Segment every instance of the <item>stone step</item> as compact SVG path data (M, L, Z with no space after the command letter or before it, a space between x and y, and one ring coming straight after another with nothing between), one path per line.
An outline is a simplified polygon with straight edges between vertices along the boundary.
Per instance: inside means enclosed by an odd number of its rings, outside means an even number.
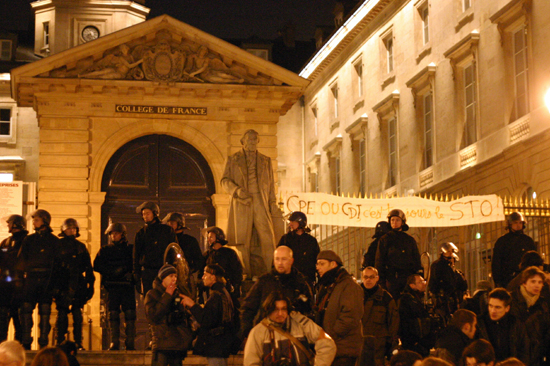
M81 366L100 366L104 365L121 366L147 366L151 365L152 351L80 351L77 356L77 358ZM184 361L182 365L207 366L207 360L203 357L190 354ZM242 366L243 362L243 357L242 352L237 355L231 355L228 359L228 366ZM27 351L27 365L31 364L32 360L38 351Z

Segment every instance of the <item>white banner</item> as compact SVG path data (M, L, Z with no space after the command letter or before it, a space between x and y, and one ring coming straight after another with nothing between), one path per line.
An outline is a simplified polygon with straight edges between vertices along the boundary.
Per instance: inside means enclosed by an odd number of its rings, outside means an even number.
M23 211L23 181L15 181L13 182L0 182L0 241L9 236L10 235L5 220L9 216L13 214L17 214L21 215Z
M415 197L376 199L348 198L331 195L324 193L310 193L288 193L283 197L285 214L295 211L302 211L307 215L308 223L315 224L360 227L375 227L378 221L387 221L387 214L393 209L400 209L405 212L407 223L410 227L445 227L471 225L505 220L502 199L495 195L477 196L468 196L448 202L437 201Z

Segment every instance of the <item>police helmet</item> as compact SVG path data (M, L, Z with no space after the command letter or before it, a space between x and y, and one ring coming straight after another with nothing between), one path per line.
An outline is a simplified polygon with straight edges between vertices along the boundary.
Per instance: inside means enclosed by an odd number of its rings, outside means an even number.
M141 212L145 209L150 209L153 213L156 217L157 216L160 214L160 210L159 206L155 203L154 202L146 201L136 208L136 213L143 213Z
M399 209L394 209L390 211L387 217L388 218L388 222L390 222L392 216L393 217L400 217L404 225L406 222L406 217L403 211Z
M73 218L69 218L65 220L64 221L60 228L61 232L60 236L64 236L64 231L70 228L75 228L76 230L76 237L80 236L79 231L79 225L77 221Z
M214 234L216 237L216 242L221 243L219 244L224 245L228 243L228 242L225 238L225 234L221 228L217 227L213 227L206 232L210 233L214 233Z
M379 221L381 222L378 222L375 228L375 233L372 238L379 238L383 236L383 235L387 233L391 230L391 226L388 222L384 221Z
M524 222L523 223L524 229L527 222L526 223L525 217L522 213L518 212L512 212L508 217L508 223L510 226L513 222L518 221Z
M288 219L288 221L291 221L298 222L300 228L305 228L307 225L307 219L306 215L303 212L299 211L295 211L291 213Z
M26 230L26 221L24 217L20 215L13 214L8 217L6 221L7 223L11 223L14 228L22 230Z
M170 222L177 222L178 224L178 229L182 228L186 228L185 223L185 218L182 213L176 212L172 212L167 214L167 216L161 221L165 224L167 224Z
M106 235L110 235L111 232L119 232L125 236L127 232L126 226L120 223L111 223L105 232Z
M445 254L451 252L456 261L460 260L459 259L458 254L459 251L457 247L454 243L450 242L446 242L441 244L439 250L440 254Z
M38 209L32 213L31 216L33 218L38 217L42 219L44 225L48 227L50 227L51 220L51 216L49 212L45 210L41 209Z

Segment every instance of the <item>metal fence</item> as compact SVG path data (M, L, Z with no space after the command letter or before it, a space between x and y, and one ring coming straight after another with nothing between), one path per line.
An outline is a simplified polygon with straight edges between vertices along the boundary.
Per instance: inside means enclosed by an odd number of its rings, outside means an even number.
M492 251L494 244L498 238L507 232L507 223L503 221L465 226L424 228L411 228L407 233L416 239L421 253L425 253L422 258L426 274L431 262L439 257L439 245L444 242L451 241L459 247L460 260L456 266L465 273L471 291L475 290L476 284L479 280L490 279ZM316 237L322 250L329 249L333 250L341 256L347 270L359 279L363 255L373 240L374 228L347 227L332 225L309 225L312 230L310 234ZM550 250L550 203L546 200L526 200L507 198L503 198L504 212L507 215L515 211L520 212L526 216L527 222L525 233L533 238L539 252L543 257L546 263L550 263L547 254Z

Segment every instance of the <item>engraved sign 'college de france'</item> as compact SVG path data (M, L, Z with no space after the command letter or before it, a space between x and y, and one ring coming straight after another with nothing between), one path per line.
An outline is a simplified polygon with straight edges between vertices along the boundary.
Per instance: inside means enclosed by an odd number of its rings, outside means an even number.
M166 114L189 115L207 115L207 107L186 107L164 106L156 106L134 105L115 105L115 111L119 113L134 113L157 114Z

